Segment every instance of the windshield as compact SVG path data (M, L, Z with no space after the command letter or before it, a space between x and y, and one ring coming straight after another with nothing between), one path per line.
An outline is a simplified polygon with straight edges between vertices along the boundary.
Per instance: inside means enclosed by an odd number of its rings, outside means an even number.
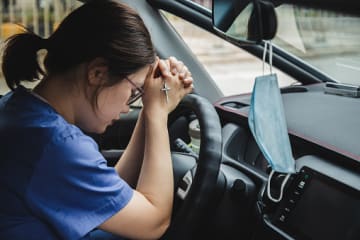
M277 34L273 42L281 48L295 55L299 58L314 66L327 75L337 81L343 83L347 83L360 85L360 78L356 77L360 74L360 18L333 12L288 5L283 5L276 8L278 20L278 29Z
M301 59L324 73L337 82L360 85L360 80L357 76L360 72L360 18L339 13L329 11L297 6L286 4L282 4L276 8L276 12L278 20L278 27L276 36L272 42L279 47ZM196 3L211 10L212 0L192 0Z

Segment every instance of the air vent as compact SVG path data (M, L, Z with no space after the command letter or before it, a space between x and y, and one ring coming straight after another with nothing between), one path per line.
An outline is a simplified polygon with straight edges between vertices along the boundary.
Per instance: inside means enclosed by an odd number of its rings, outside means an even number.
M290 87L281 88L281 90L280 90L282 94L291 93L297 93L306 92L309 90L305 87L301 86L288 86Z
M239 109L250 105L247 105L249 104L237 102L231 101L233 102L228 102L222 103L222 106L228 107L230 108Z

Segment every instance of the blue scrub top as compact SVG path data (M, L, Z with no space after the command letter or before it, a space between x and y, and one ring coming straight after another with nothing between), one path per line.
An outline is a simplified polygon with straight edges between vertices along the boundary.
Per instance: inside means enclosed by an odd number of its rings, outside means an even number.
M95 141L83 133L80 129L64 120L50 105L36 97L28 90L23 87L18 87L15 91L9 93L0 99L0 239L87 239L91 231L120 210L127 204L133 195L133 191L129 185L121 179L115 169L107 166L106 161L100 153Z

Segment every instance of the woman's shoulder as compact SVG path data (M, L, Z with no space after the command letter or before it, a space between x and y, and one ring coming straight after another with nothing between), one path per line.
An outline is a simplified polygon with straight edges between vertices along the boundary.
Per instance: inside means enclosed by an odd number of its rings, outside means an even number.
M48 131L52 131L51 134L53 136L51 140L53 144L58 145L63 145L72 148L77 148L77 149L84 145L86 145L95 149L97 149L97 145L95 141L76 126L68 123L64 120L62 125L58 125L54 126Z
M33 96L29 90L19 86L19 88L0 99L0 112L1 116L0 120L0 133L13 133L10 135L23 136L27 136L27 143L29 139L43 146L50 145L58 149L63 148L67 148L70 152L72 148L80 149L85 147L88 151L91 150L98 151L98 147L95 141L76 126L68 122L48 104L35 96Z
M0 112L2 117L3 123L13 127L28 127L43 126L47 124L47 123L51 124L57 117L55 110L47 103L39 99L32 94L30 90L24 87L20 86L14 90L8 93L0 99Z

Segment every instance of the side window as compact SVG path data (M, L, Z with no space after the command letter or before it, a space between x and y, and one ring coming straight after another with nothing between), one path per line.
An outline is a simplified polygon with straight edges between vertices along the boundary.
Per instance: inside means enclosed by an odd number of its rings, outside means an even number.
M31 1L23 0L5 0L7 1L0 0L0 50L1 48L0 56L2 56L3 50L3 42L9 37L13 35L24 31L24 27L29 30L43 37L49 37L52 32L56 29L58 25L65 16L74 9L80 6L81 2L74 0L35 0ZM1 69L0 70L0 95L2 95L8 91ZM40 57L46 53L40 51L39 53ZM0 63L1 65L1 58Z
M189 0L196 3L206 8L210 9L212 8L212 4L213 0Z
M206 31L178 17L164 11L163 14L175 28L179 34L197 57L199 61L203 64L218 86L225 96L235 94L251 92L256 77L263 74L263 65L262 61L245 51ZM296 83L297 81L277 69L273 67L273 72L277 74L280 87L288 86ZM269 69L268 65L265 65L265 74L269 73Z

